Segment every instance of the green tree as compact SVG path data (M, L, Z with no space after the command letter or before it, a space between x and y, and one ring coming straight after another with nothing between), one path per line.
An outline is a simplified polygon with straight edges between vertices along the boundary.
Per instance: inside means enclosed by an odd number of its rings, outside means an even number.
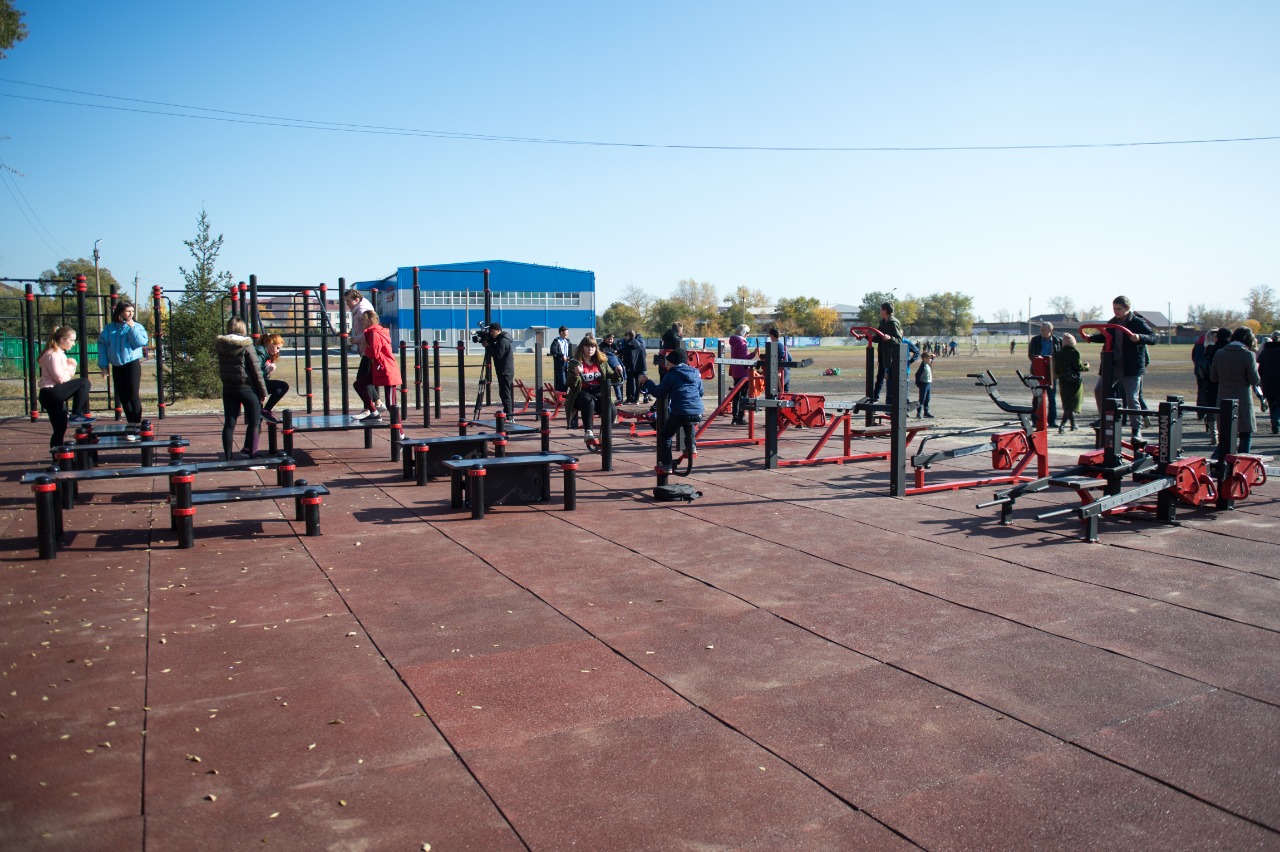
M1280 304L1277 300L1275 292L1270 286L1261 285L1251 288L1248 292L1244 300L1248 307L1247 317L1257 321L1262 328L1275 328L1280 322Z
M1226 327L1233 329L1241 325L1246 318L1242 312L1230 309L1215 307L1206 307L1203 303L1188 307L1188 324L1202 329Z
M919 313L913 325L917 333L929 335L959 335L968 334L973 324L972 298L958 292L933 293L921 300Z
M25 13L14 8L10 0L0 0L0 59L4 59L8 50L28 36L28 30L22 19Z
M739 286L734 291L723 298L723 302L730 307L720 316L720 331L725 332L731 332L738 326L742 324L750 324L752 318L751 309L763 307L769 305L769 299L762 291L749 288L745 286Z
M597 330L601 336L606 333L613 332L620 338L625 331L634 329L638 331L643 324L643 318L640 312L630 305L623 302L614 302L598 317Z
M873 327L877 326L880 320L880 305L886 302L895 303L893 293L880 291L873 291L866 293L859 304L858 313L858 319L861 324Z
M223 318L220 300L234 279L229 271L217 271L217 259L223 245L223 235L213 236L206 211L202 209L198 220L196 237L183 241L194 262L192 268L179 268L186 285L184 296L174 309L170 319L170 345L172 357L174 387L181 396L209 398L220 395L221 388L213 342L223 329Z
M845 332L840 321L839 313L835 308L823 306L814 309L811 313L811 321L808 333L816 336L842 336Z
M646 326L649 336L660 336L670 328L673 322L679 321L685 323L687 330L692 331L693 325L693 320L688 314L688 309L686 305L673 299L657 299L650 306Z
M784 334L808 334L812 319L812 312L822 305L817 298L799 296L798 297L782 298L777 301L774 312L775 320L775 326Z

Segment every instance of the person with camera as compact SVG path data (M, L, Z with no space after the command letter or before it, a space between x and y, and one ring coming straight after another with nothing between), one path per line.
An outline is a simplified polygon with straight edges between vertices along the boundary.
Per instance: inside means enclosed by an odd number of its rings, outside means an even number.
M592 335L586 335L581 341L568 365L569 390L566 402L568 411L578 413L584 430L584 438L587 448L594 452L599 448L592 427L596 411L600 408L603 394L608 394L610 386L621 377L620 371L612 367Z
M511 338L504 332L499 322L493 322L488 326L487 333L481 332L474 336L473 340L482 344L485 348L497 381L500 400L504 413L509 420L513 417L514 409L513 399L514 373L514 352Z

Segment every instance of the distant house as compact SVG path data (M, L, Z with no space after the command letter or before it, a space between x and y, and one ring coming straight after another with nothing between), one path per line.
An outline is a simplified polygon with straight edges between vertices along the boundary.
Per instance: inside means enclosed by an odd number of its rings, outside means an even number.
M1073 325L1078 324L1079 320L1075 317L1071 315L1060 313L1052 313L1050 314L1042 314L1031 317L1031 322L1037 329L1043 322L1048 322L1057 327L1065 325Z

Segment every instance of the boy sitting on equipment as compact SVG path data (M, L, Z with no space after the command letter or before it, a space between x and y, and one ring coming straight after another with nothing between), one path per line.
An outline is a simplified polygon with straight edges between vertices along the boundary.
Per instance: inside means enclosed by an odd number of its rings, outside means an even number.
M683 348L670 350L666 355L667 367L660 383L656 384L648 379L643 384L644 392L653 394L657 399L657 404L668 404L668 413L663 427L658 436L658 465L669 473L673 471L672 440L682 427L702 420L704 409L702 400L703 384L699 371L688 364L688 354Z

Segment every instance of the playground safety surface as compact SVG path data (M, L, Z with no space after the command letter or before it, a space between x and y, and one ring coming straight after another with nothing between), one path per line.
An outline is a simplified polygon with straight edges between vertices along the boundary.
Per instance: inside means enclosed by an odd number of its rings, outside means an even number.
M1032 514L1075 499L1057 491L1020 500L1013 528L996 526L996 511L974 509L994 488L889 500L883 463L763 470L758 447L704 450L692 480L705 495L692 505L651 503L653 445L618 437L613 473L583 452L576 513L560 509L558 476L548 505L494 508L482 522L449 508L447 481L416 488L388 458L385 431L364 451L362 432L298 434L299 477L327 484L320 538L304 538L288 504L259 503L201 508L194 550L178 550L168 527L165 480L92 483L68 518L67 544L55 562L36 560L33 497L15 478L46 463L47 424L8 421L0 454L0 547L4 593L0 640L0 846L9 849L467 849L946 848L1280 848L1280 487L1270 482L1232 512L1214 517L1186 509L1179 529L1120 519L1103 521L1100 546L1081 543L1074 522L1036 523ZM163 420L156 432L189 437L191 460L213 459L219 444L217 417ZM266 470L197 482L198 490L275 481ZM552 451L580 453L581 441L557 427ZM783 457L798 457L809 435L783 436ZM930 482L965 467L934 468Z

